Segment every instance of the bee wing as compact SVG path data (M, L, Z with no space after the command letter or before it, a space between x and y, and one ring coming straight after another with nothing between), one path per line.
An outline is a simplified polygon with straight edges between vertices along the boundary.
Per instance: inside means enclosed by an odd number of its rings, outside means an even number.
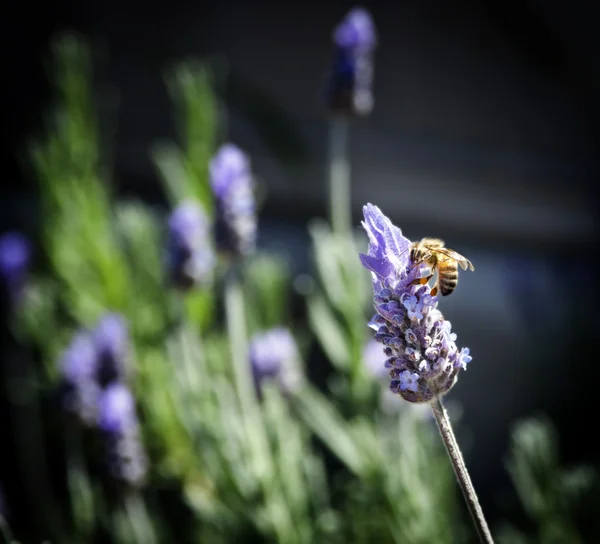
M450 258L455 260L460 265L463 270L467 270L468 267L472 272L474 269L474 267L470 261L456 251L446 248L436 248L432 250L443 254Z

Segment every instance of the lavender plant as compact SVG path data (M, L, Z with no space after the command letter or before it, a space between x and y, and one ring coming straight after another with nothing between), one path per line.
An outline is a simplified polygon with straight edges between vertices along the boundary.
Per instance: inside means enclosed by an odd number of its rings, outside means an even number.
M553 543L567 542L578 543L596 541L599 528L597 523L591 529L583 523L580 515L582 502L593 500L593 492L598 483L597 473L592 467L583 465L567 468L562 465L559 454L559 444L556 430L547 418L530 418L518 422L512 429L510 450L506 462L507 468L523 509L527 515L529 528L520 527L512 523L504 523L499 529L499 542L524 544L536 542Z
M467 348L458 349L455 336L421 277L423 270L409 264L408 241L375 207L367 207L365 222L370 244L361 262L372 273L377 315L370 321L377 334L370 341L365 323L373 299L350 232L349 191L338 191L332 229L316 221L311 224L317 285L308 298L309 320L331 375L325 393L312 385L302 362L311 345L305 342L303 324L293 320L289 295L290 271L283 257L267 254L257 247L257 212L249 157L230 143L218 148L218 106L209 72L200 64L179 63L169 81L180 128L179 144L161 144L153 153L170 204L166 213L141 202L118 201L108 185L98 137L87 51L78 41L66 40L58 47L59 122L52 124L34 152L43 205L41 225L50 271L34 278L24 302L27 327L46 365L38 383L52 391L60 384L62 405L81 425L65 425L69 503L59 517L70 521L69 530L50 533L59 542L111 539L115 543L271 541L291 543L328 542L458 542L465 536L457 516L452 475L431 421L418 409L431 407L486 541L490 540L440 398L450 389L471 359ZM353 10L336 30L337 94L332 106L332 179L349 181L349 164L345 145L347 117L368 113L374 29L367 13ZM528 482L529 473L517 462L516 481ZM104 471L95 471L93 448L97 446ZM541 509L544 523L559 510ZM381 387L382 375L391 375L391 387ZM98 438L89 442L75 431ZM398 402L384 406L388 394Z
M427 272L426 265L411 263L409 257L410 241L404 237L399 229L375 206L368 204L363 208L364 220L363 225L369 237L369 253L359 255L363 266L371 272L376 313L369 324L376 332L375 339L386 346L387 366L390 370L391 389L409 402L430 404L478 533L482 542L492 542L492 538L441 399L455 385L460 370L465 370L471 359L468 348L458 349L455 344L456 334L452 333L450 324L437 308L437 297L431 295L430 287L422 280Z
M339 235L349 233L351 224L350 163L347 156L349 130L349 120L354 117L367 115L373 107L372 89L373 53L377 40L374 24L369 12L361 8L355 8L348 13L344 19L335 29L333 35L335 46L335 53L326 97L330 113L329 172L330 219L332 230Z

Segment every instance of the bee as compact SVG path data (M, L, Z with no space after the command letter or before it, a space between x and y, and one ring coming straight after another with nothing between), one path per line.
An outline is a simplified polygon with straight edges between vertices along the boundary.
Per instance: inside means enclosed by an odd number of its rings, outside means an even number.
M425 263L430 267L431 273L428 277L419 279L414 283L426 284L433 276L437 269L437 279L435 287L431 291L431 295L435 296L438 291L444 296L450 295L456 288L458 281L458 265L465 271L468 267L472 272L475 268L470 261L455 251L448 248L444 247L444 241L439 239L427 237L418 242L413 242L410 248L410 258L414 266Z

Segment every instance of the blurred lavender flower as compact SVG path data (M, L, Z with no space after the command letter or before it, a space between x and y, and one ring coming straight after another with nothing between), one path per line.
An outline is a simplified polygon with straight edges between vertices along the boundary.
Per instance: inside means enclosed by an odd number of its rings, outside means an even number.
M362 116L371 112L373 105L372 87L373 71L373 53L377 40L376 33L372 18L367 10L360 8L353 8L336 28L333 37L336 48L331 72L327 98L329 107L333 113Z
M108 385L101 394L98 404L98 426L102 433L107 452L107 462L109 471L114 478L129 485L139 484L145 477L147 469L147 459L142 445L140 441L140 433L134 398L127 386L121 383L116 382Z
M467 347L459 351L455 343L456 335L451 332L451 325L437 308L437 297L431 297L429 285L413 285L427 273L427 265L413 266L409 259L409 241L376 206L368 204L362 208L365 220L362 224L369 237L368 255L360 254L361 262L372 274L376 313L369 324L376 332L374 339L385 346L384 352L388 358L385 364L390 371L391 389L408 401L418 403L428 402L450 390L456 381L458 372L472 360Z
M256 386L259 391L262 381L271 380L275 381L283 392L293 392L299 385L302 378L298 366L298 351L296 343L292 335L288 329L283 327L278 327L254 335L250 343L250 361Z
M31 245L27 238L21 234L16 232L10 232L0 236L0 276L2 284L3 296L8 301L16 301L20 297L24 287L30 263L32 250Z
M202 208L196 203L192 201L187 201L180 204L171 214L168 221L167 266L170 280L173 285L182 289L188 289L207 281L211 278L212 272L215 262L213 252L209 242L209 226Z
M236 256L247 255L255 249L257 227L253 189L253 181L249 159L237 146L228 143L223 145L212 159L209 166L211 186L216 199L216 213L215 236L217 248L224 253Z
M124 317L116 313L107 313L100 318L92 334L95 349L98 357L97 376L98 382L103 386L115 380L124 379L127 374L127 364L129 355L130 347L127 323Z
M373 339L370 339L366 344L363 350L363 359L368 372L374 379L381 379L389 375L389 370L385 365L388 358L384 351L384 347L380 343Z
M60 394L64 409L75 416L82 423L89 426L96 424L97 404L100 392L100 387L96 380L96 374L98 367L97 353L91 335L86 332L79 332L73 338L70 344L64 352L61 359L60 365L63 382Z

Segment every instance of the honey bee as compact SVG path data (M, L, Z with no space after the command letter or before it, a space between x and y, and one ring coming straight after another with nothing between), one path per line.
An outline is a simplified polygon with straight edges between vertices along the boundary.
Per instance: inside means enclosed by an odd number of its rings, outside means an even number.
M417 280L416 283L425 284L433 277L435 271L437 270L437 279L435 287L431 291L431 295L435 296L439 290L442 296L450 295L456 288L458 281L458 265L465 271L468 267L472 272L475 268L470 261L455 251L444 247L444 241L439 239L425 237L421 241L412 243L410 247L410 258L414 266L425 263L430 267L432 273L428 277Z

